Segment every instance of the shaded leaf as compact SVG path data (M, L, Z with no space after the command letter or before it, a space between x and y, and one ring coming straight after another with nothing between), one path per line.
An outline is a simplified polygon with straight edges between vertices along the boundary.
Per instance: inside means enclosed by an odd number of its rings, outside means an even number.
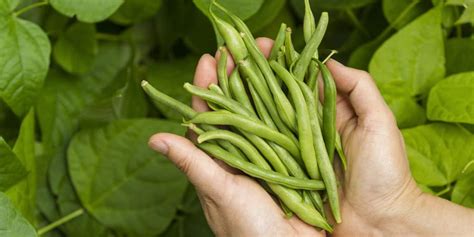
M162 0L125 0L124 4L112 15L111 19L115 22L122 24L129 24L141 21L151 17L158 11L162 4Z
M100 0L102 1L92 0L73 1L67 0L49 0L49 3L58 11L67 16L71 17L76 16L80 21L90 23L98 22L104 20L110 16L123 4L124 0Z
M5 194L0 192L0 236L17 237L37 237L36 231L30 223L17 211L12 203Z
M81 131L74 137L68 150L69 171L75 188L84 207L102 223L108 227L123 233L134 236L150 236L162 232L169 224L176 213L176 209L185 190L187 181L183 175L168 160L152 151L147 145L147 141L152 134L158 132L168 132L183 134L185 130L177 123L160 120L143 120L126 120L116 121L103 128L86 130Z
M245 20L254 15L260 8L265 0L219 0L219 4L220 4L243 20ZM209 7L212 1L213 0L193 0L194 4L207 16L209 16Z
M472 55L474 55L474 39L464 38L454 38L446 41L446 69L447 75L455 74L461 72L474 71L474 60L472 60Z
M400 94L395 94L385 93L383 96L396 118L398 127L401 128L407 128L412 127L426 123L426 114L425 109L421 106L411 97Z
M10 147L1 136L0 139L0 192L5 191L17 183L24 178L27 174L26 168L24 167L22 163L11 149Z
M455 74L437 83L431 90L428 98L427 115L430 120L436 120L448 122L453 122L474 124L474 72L466 72L468 73Z
M399 0L395 1L391 0L383 0L382 3L383 8L383 12L386 18L397 30L402 28L414 19L432 7L428 0ZM403 15L400 20L397 21L397 17L398 19L403 12Z
M264 27L274 22L278 24L278 27L281 22L289 23L284 21L274 21L274 20L282 10L285 5L286 1L284 0L265 0L264 5L263 3L258 12L249 18L245 22L251 31L252 32L256 32L264 29Z
M457 181L452 193L451 200L454 202L469 208L474 208L474 173L471 173L471 175L465 177Z
M446 3L448 5L454 5L461 6L465 8L462 14L455 24L460 24L469 23L474 24L474 0L447 0Z

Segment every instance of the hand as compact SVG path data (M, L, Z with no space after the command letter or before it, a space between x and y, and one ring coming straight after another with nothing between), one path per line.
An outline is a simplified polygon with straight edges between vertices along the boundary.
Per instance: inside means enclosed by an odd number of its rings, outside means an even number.
M428 236L465 236L474 233L474 212L467 209L437 197L422 193L411 176L404 146L404 142L393 115L384 101L370 75L366 72L346 67L331 59L327 65L333 76L338 90L337 107L337 128L341 136L343 145L348 161L348 168L344 173L340 172L341 189L341 211L343 222L335 228L334 235L355 236L379 235L388 236L411 236L415 235Z
M272 198L256 181L213 159L197 148L188 139L171 134L156 134L150 140L150 146L165 155L181 169L187 176L191 183L195 186L208 222L211 228L217 236L323 236L325 232L318 232L315 228L304 223L296 217L287 219L277 203ZM197 67L194 80L195 85L205 88L212 83L217 84L216 61L211 55L203 55L200 60ZM267 39L257 39L257 43L264 54L268 55L271 49L272 41ZM193 108L198 111L204 111L209 110L206 103L199 98L193 97ZM233 62L229 61L228 73L233 69Z

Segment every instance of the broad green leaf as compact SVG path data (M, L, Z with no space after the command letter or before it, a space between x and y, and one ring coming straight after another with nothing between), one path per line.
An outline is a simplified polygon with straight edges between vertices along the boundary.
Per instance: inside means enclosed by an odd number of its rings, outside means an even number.
M392 24L397 30L402 28L414 19L429 9L430 9L431 5L428 0L395 0L397 1L389 0L383 0L382 3L383 8L383 12L388 22ZM400 17L401 13L404 16Z
M203 13L200 12L196 9L194 9L187 18L192 19L188 22L189 26L188 30L185 32L184 39L185 44L194 52L194 54L200 55L206 53L212 53L212 54L216 51L217 39L215 38L222 38L213 32L217 32L213 28L213 26ZM216 37L209 37L212 35L216 35Z
M460 126L451 124L438 123L435 123L408 129L401 130L404 138L411 170L414 177L417 182L429 186L444 186L456 180L460 177L465 166L474 156L474 135L469 132Z
M33 109L30 109L29 113L24 118L20 128L19 136L13 148L13 151L26 169L28 173L27 177L9 189L6 193L19 212L32 224L36 224L36 216L37 212L36 207L36 191L37 177L36 168L35 145L35 122Z
M274 38L276 35L280 27L282 22L285 22L289 27L293 27L295 24L295 19L291 12L289 8L287 8L283 7L275 18L273 19L271 23L263 27L261 30L254 33L254 37L263 37Z
M65 33L61 35L55 44L53 50L53 55L56 62L65 70L70 73L81 74L85 73L91 70L96 56L98 52L98 45L95 36L96 33L95 26L91 24L76 22L67 29Z
M446 41L446 69L447 75L470 71L474 71L474 60L472 60L472 55L474 55L474 39L466 38L454 38Z
M472 72L462 73L453 75L437 83L431 90L428 98L427 115L430 120L437 120L441 121L474 124L474 71Z
M184 176L168 160L152 151L147 145L147 141L152 134L158 132L171 132L183 135L184 129L177 123L162 120L139 119L116 121L103 128L84 130L78 133L72 140L68 150L69 171L75 188L84 207L105 226L132 236L150 236L162 232L169 224L175 215L177 207L185 190L187 182Z
M27 175L27 171L21 162L2 137L0 137L0 192L5 191L23 179Z
M125 66L129 60L130 54L130 48L124 44L118 43L108 43L100 45L98 55L95 59L93 69L88 73L80 77L69 75L57 70L50 70L45 87L37 104L38 118L45 150L52 161L49 174L49 179L52 190L55 195L58 191L58 186L65 175L65 149L73 133L77 130L79 122L79 116L84 108L92 103L99 97L112 92L104 91L113 81L116 76Z
M457 181L452 193L451 200L452 201L459 204L469 208L474 208L474 173L471 173L471 175L465 177Z
M447 0L446 4L449 5L453 5L462 6L465 8L462 14L458 20L457 19L456 24L460 24L469 23L474 24L474 0Z
M259 11L251 17L246 20L246 23L252 32L256 32L262 30L266 26L272 23L273 22L277 23L278 25L282 23L283 22L275 22L274 20L278 15L282 9L285 5L286 1L284 0L265 0L264 4L260 7Z
M20 125L21 121L7 105L0 98L0 132L1 130L0 136L2 136L5 141L9 144L13 144L13 141L17 138L18 134L18 129Z
M371 59L376 50L377 50L384 41L385 39L379 38L381 39L376 39L360 46L360 47L353 51L350 57L348 62L348 66L356 68L363 70L367 70Z
M245 20L254 15L260 8L265 0L219 0L218 3L220 4L243 20ZM212 1L213 0L193 0L194 3L205 15L209 16L209 7ZM215 7L214 9L218 11Z
M7 15L0 15L0 96L12 109L17 115L22 116L27 112L36 99L42 87L49 65L49 58L51 49L49 40L45 33L35 24L18 18L12 13L4 13ZM15 7L15 4L8 6L8 0L0 6L2 9L11 9Z
M17 237L36 237L37 235L36 231L30 223L22 216L20 212L17 211L12 203L9 199L4 193L0 192L0 236Z
M5 16L13 12L18 5L20 4L20 0L4 0L0 2L0 17Z
M409 24L385 42L375 53L369 65L369 70L378 85L387 84L393 86L399 86L405 90L407 96L423 95L427 93L432 86L438 81L444 77L445 70L444 65L445 59L444 55L443 36L441 28L441 17L440 8L434 8L416 19Z
M110 16L123 4L124 0L103 0L99 1L95 0L83 0L79 1L61 0L49 0L49 3L58 11L67 16L71 17L76 16L80 21L90 23L98 22L104 20Z
M418 104L412 97L400 95L401 94L394 94L386 93L383 95L386 101L396 118L398 127L401 128L406 128L413 127L419 125L424 124L426 120L426 113L423 107Z
M115 22L122 24L129 24L141 21L151 17L157 13L162 4L163 0L125 0L125 2L111 18Z
M167 62L157 62L149 65L147 79L152 85L168 95L186 104L190 104L191 100L191 95L181 86L186 82L192 82L197 59L193 57L188 57L188 58ZM160 112L167 117L178 121L182 121L182 116L175 111L169 108L161 106L158 106Z

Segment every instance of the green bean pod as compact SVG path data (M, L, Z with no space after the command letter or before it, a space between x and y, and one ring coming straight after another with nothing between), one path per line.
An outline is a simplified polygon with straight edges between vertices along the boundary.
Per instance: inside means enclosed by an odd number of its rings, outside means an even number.
M209 131L201 134L200 135L197 140L200 143L206 142L206 141L218 139L225 140L230 142L241 150L251 162L261 168L271 170L271 168L264 158L257 149L247 140L241 136L237 134L230 131L224 130L217 130L213 131ZM274 169L279 173L284 175L288 175L288 171L282 162L276 156L266 156L271 158L268 160Z
M327 27L328 21L328 16L327 12L322 12L321 16L317 26L315 30L307 44L301 53L300 56L293 69L292 72L297 80L303 81L308 67L317 50L319 45L321 42Z
M298 144L296 144L289 138L285 135L279 132L272 129L261 122L238 114L234 114L226 111L216 111L212 112L207 112L199 113L188 122L201 124L222 125L230 125L242 130L250 132L256 135L266 139L270 141L273 141L286 149L293 155L298 156L299 152Z
M310 6L309 0L304 0L305 10L304 18L303 23L303 29L304 39L307 44L316 28L315 23L315 19ZM314 56L316 57L314 58L318 58L317 50Z
M231 25L223 20L219 18L210 10L210 14L215 24L217 29L224 40L233 57L235 61L239 61L245 59L248 55L246 47L238 31Z
M285 37L287 25L284 23L282 23L279 30L276 38L275 39L270 55L268 59L269 61L273 60L277 60L280 48L281 47L283 46L285 41Z
M332 162L334 158L334 153L337 133L336 128L336 99L337 93L335 83L330 72L327 67L318 60L317 62L321 72L324 84L324 93L323 116L323 125L322 127L323 135L329 157Z
M220 57L218 61L217 70L219 85L221 88L225 96L229 97L230 96L229 87L229 80L227 74L227 66L228 54L224 47L219 47Z
M244 85L242 80L239 75L238 68L234 69L229 78L229 85L231 94L233 99L237 101L248 110L255 115L255 111L250 100L249 99L247 95L247 92Z
M232 154L226 151L217 145L210 143L204 143L198 144L198 147L207 152L216 158L220 159L230 166L238 169L251 176L265 181L272 184L276 184L284 186L290 188L294 189L309 190L324 190L324 183L319 180L308 180L287 176L271 170L267 170L256 165L252 163L245 161L239 159Z
M299 57L299 53L297 53L294 47L292 40L292 31L290 27L289 26L286 30L285 35L285 53L287 65L291 65L297 61Z
M314 149L313 140L314 140L313 135L311 131L311 127L309 114L308 109L305 102L304 96L301 90L292 75L288 71L275 61L271 61L270 64L273 69L286 85L288 89L296 108L298 129L298 135L301 152L301 156L304 162L307 171L310 177L316 179L320 178L319 170L316 159L316 153Z
M316 99L313 94L311 90L307 85L302 82L298 81L298 83L304 95L311 118L311 128L314 138L314 146L316 151L317 159L321 175L324 182L326 186L326 190L328 197L332 213L337 223L341 222L340 208L337 187L337 182L335 173L332 166L332 163L329 157L321 130L320 124L318 119L316 105L317 107Z

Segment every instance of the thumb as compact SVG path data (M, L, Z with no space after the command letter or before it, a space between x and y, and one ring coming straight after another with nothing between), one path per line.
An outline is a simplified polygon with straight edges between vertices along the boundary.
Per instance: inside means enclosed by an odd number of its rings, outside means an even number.
M224 181L227 180L229 174L225 171L205 153L198 148L186 138L174 134L164 133L160 133L152 136L149 141L149 146L170 159L188 178L191 183L200 191L209 194L215 193L217 191L221 190Z

